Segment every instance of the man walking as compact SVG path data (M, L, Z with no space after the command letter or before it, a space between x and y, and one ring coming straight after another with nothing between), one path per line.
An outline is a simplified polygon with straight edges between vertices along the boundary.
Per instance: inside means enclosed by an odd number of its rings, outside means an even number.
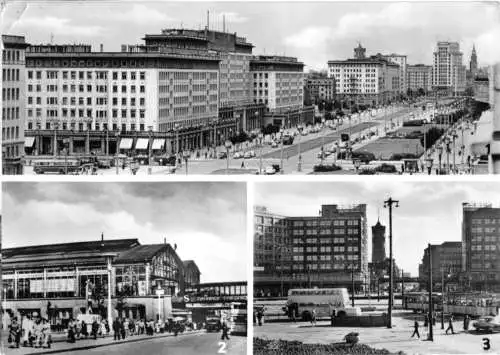
M454 332L453 325L453 321L454 319L452 314L449 319L448 329L447 327L446 332L447 335L449 330L450 331L451 329L452 334L456 334Z
M412 339L416 334L419 340L420 339L419 330L419 324L416 318L415 317L414 324L414 331L412 335L411 334Z
M465 315L464 320L464 332L467 332L468 331L469 323L470 319L468 315Z
M120 331L121 327L120 325L119 318L116 318L113 323L112 326L114 334L114 340L120 340Z
M222 335L221 340L226 340L224 339L230 340L229 336L228 335L228 329L229 331L226 321L223 321L222 328Z

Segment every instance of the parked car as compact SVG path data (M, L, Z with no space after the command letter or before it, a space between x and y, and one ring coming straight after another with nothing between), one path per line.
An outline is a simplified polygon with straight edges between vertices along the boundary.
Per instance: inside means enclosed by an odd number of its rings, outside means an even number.
M219 332L221 328L220 320L219 317L207 317L206 321L206 325L205 327L208 333L213 331L216 332Z
M273 175L276 174L276 171L273 166L267 166L265 169L265 174L269 175Z
M277 148L278 147L278 143L275 141L274 140L271 144L272 149L273 148Z
M241 152L235 152L233 156L234 159L239 159L243 158L244 154Z
M222 151L218 153L218 159L226 159L227 157L227 153L224 151Z
M293 137L289 135L285 135L282 139L284 145L292 145L294 140L294 138Z

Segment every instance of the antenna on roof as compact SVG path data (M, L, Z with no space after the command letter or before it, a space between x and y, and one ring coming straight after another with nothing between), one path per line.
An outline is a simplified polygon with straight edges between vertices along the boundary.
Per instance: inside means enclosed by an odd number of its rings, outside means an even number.
M177 250L177 245L178 244L174 243L174 250Z
M50 35L50 44L53 44L54 36L54 35L52 32Z
M104 242L104 234L102 231L101 236L101 242Z

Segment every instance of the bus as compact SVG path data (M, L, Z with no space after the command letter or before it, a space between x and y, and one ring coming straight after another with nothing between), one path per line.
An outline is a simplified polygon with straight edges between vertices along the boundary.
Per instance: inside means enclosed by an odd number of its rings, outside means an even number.
M411 310L415 313L420 312L428 312L429 308L429 297L427 292L409 292L404 294L403 303L403 309ZM434 311L442 311L443 307L442 302L442 293L433 293L432 296L433 303L433 307Z
M348 292L346 288L316 288L312 289L289 289L285 312L289 314L293 312L304 321L308 321L312 319L313 309L316 314L316 319L325 318L330 319L331 315L342 316L357 316L361 315L361 311L359 307L349 307L350 300Z
M500 294L475 292L461 293L457 292L455 293L447 293L445 299L444 311L451 314L468 315L474 317L495 316L499 315L500 299Z
M247 334L247 303L243 302L232 302L231 305L230 314L231 334L240 334L246 336Z
M34 167L33 169L36 174L44 174L48 173L63 174L72 174L79 170L80 164L75 160L60 160L54 159L50 160L38 161L34 163Z

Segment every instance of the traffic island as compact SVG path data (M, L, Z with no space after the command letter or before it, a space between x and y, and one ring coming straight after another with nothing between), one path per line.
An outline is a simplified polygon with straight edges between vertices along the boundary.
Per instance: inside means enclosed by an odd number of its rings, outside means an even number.
M361 344L345 342L326 344L307 344L297 341L274 340L270 340L258 338L254 338L253 343L253 354L256 355L303 354L328 355L334 354L336 355L351 354L355 355L360 354L370 354L379 355L393 354L404 355L404 352L391 353L389 350L383 349L375 349L364 344Z

